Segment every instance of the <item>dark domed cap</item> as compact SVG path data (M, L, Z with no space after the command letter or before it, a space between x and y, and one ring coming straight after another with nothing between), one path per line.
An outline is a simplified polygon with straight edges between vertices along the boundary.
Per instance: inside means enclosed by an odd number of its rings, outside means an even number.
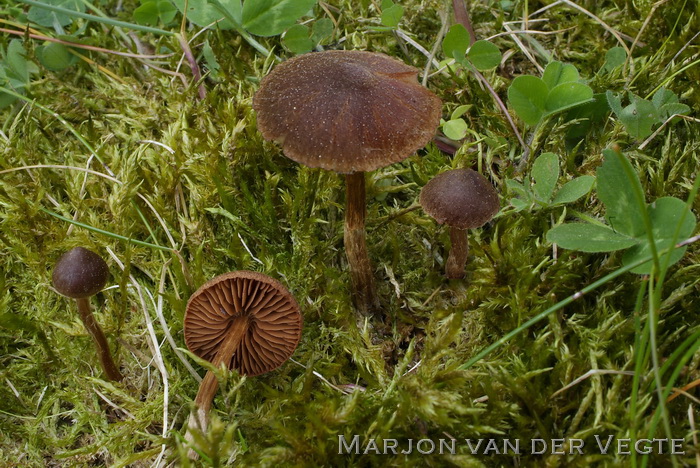
M55 289L63 295L77 299L92 296L103 289L107 281L109 274L108 264L97 254L82 247L75 247L61 256L54 268L52 276L52 281Z
M440 224L444 223L462 229L468 229L480 227L491 219L500 209L499 199L496 191L486 178L477 172L470 169L456 169L444 172L431 179L423 188L420 195L420 203L426 213L432 217Z
M254 376L276 369L290 357L299 343L302 327L302 317L297 303L294 298L281 283L264 274L248 271L235 271L218 276L202 286L190 297L187 305L184 323L185 342L189 350L206 360L213 361L226 335L236 327L246 325L246 331L232 357L229 368L235 368L242 374Z
M427 144L433 137L439 124L441 113L441 100L416 80L418 70L384 54L361 51L334 50L300 55L279 64L262 81L253 101L258 127L264 138L280 143L286 156L309 167L319 167L341 173L374 170L402 160Z

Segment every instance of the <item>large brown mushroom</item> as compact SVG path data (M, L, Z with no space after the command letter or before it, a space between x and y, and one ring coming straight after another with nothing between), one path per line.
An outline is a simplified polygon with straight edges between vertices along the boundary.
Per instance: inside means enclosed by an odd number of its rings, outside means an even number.
M278 65L262 81L253 101L259 129L265 139L277 141L288 158L313 168L318 167L346 175L346 206L344 240L351 276L355 306L363 312L379 309L379 305L370 261L365 240L365 173L405 159L431 140L440 121L441 103L439 98L416 81L417 69L386 55L363 51L339 51L314 52L297 56Z
M444 223L450 226L451 249L445 267L447 278L454 279L464 278L468 252L468 243L467 230L481 226L493 218L500 208L498 194L488 180L476 171L469 169L454 169L441 173L429 181L422 189L420 195L420 203L426 213L432 217L440 224Z
M61 256L54 267L52 274L52 281L55 289L64 296L75 299L80 317L84 325L97 347L99 360L108 380L121 381L123 377L112 358L107 340L101 328L92 313L89 298L103 289L109 276L108 264L97 254L82 247L75 247Z
M185 342L189 350L198 356L211 362L217 368L223 364L245 375L254 376L274 370L286 361L296 348L301 336L302 318L298 305L294 298L282 284L270 277L263 274L249 271L235 271L218 276L203 285L189 298L184 321ZM206 430L209 413L218 384L215 374L208 370L201 384L195 400L196 412L190 419L189 426Z

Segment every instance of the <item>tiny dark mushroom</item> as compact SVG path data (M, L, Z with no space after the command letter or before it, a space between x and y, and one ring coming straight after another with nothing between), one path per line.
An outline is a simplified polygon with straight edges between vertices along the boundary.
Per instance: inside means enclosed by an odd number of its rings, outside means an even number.
M76 300L81 319L96 345L98 350L98 357L106 375L110 380L119 381L124 378L113 361L105 335L92 314L90 305L89 298L103 289L107 281L109 274L108 264L97 254L82 247L75 247L61 256L53 269L52 280L54 287L60 294Z
M234 271L219 276L202 285L190 298L187 305L184 322L185 341L189 350L198 356L211 362L217 368L223 364L230 369L235 369L243 375L254 376L269 372L279 367L292 355L300 340L302 328L302 315L294 298L282 284L270 277L263 274L249 271ZM207 428L210 409L219 384L214 373L208 371L200 385L195 401L196 411L189 420L189 427L199 427L203 432Z
M371 265L365 241L365 173L403 160L428 143L434 135L440 120L441 100L416 80L418 70L384 54L361 51L325 51L300 55L278 65L262 81L253 101L258 127L264 138L278 142L288 158L312 168L318 167L346 175L346 206L344 240L352 282L355 306L362 312L378 310L379 304Z
M436 220L440 224L446 224L450 226L450 237L452 246L446 264L446 276L451 279L464 278L468 251L468 241L467 230L480 227L493 218L500 208L499 200L497 192L487 179L477 172L470 169L456 169L443 172L432 179L422 188L420 196L420 203L426 213Z

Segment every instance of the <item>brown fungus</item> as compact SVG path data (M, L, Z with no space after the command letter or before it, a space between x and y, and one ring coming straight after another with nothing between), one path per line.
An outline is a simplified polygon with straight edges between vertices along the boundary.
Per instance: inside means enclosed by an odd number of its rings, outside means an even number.
M249 271L235 271L218 276L203 285L189 298L184 321L185 342L189 350L200 357L209 361L217 368L223 364L245 375L253 376L272 371L281 365L292 355L300 340L302 327L302 315L294 298L282 284L270 277L263 274ZM215 374L208 370L195 399L196 413L190 420L189 426L198 425L204 432L208 424L208 416L218 384Z
M494 188L487 179L477 172L470 169L456 169L443 172L432 179L422 188L420 196L420 203L426 213L432 217L440 224L446 224L450 226L451 249L446 264L446 276L451 279L464 278L468 251L467 230L481 226L493 218L500 208L498 195Z
M75 299L81 319L88 332L92 338L98 350L98 357L102 367L109 380L120 381L123 377L112 358L106 338L101 328L95 319L90 306L89 298L103 289L109 276L109 270L105 261L97 254L82 247L75 247L61 256L53 269L52 280L54 287L60 294Z
M346 209L344 240L354 292L353 296L356 307L364 312L380 308L365 239L365 173L405 159L430 141L439 125L441 110L441 100L416 80L418 70L384 54L361 51L346 51L338 50L299 55L278 65L262 81L253 101L259 129L265 139L278 141L286 157L310 167L318 167L346 175Z

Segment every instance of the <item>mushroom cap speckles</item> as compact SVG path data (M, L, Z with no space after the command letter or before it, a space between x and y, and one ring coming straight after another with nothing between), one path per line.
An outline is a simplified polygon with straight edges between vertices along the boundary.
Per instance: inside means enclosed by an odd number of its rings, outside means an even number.
M456 169L443 172L432 179L422 188L420 196L420 203L426 213L432 217L440 224L444 223L462 229L468 229L480 227L491 219L500 209L499 199L496 191L486 178L477 172L470 169Z
M206 360L214 361L219 345L232 328L247 322L247 329L228 366L250 376L266 373L278 367L290 357L299 343L302 327L302 318L297 302L281 283L263 274L249 271L235 271L218 276L201 286L190 298L187 305L184 323L185 342L189 350Z
M76 299L90 297L103 289L109 276L109 268L105 261L97 254L82 247L75 247L61 256L54 267L52 275L52 281L55 289L62 295Z
M439 124L441 113L441 100L416 80L418 70L384 54L361 51L345 51L339 50L310 53L294 57L276 66L262 81L253 101L259 129L265 139L276 141L281 144L285 155L293 160L310 167L319 167L341 173L373 170L401 161L425 145L432 139Z

